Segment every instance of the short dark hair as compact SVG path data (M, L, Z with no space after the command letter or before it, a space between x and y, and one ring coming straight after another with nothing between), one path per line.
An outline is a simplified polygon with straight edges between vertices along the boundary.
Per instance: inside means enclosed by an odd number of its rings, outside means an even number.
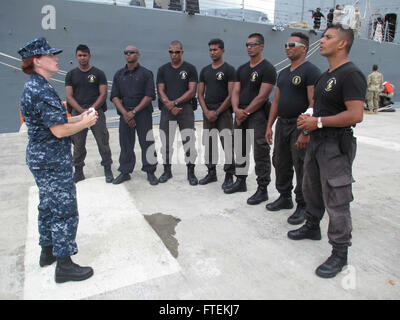
M178 40L173 40L172 42L171 40L170 46L180 46L180 47L183 51L183 46L181 42Z
M258 33L253 33L249 35L248 38L253 38L253 37L257 38L260 43L260 44L264 44L264 36L262 34Z
M208 46L213 45L218 45L220 49L224 49L224 44L223 40L216 38L218 39L211 39L208 44Z
M332 28L338 30L343 40L347 41L347 45L346 47L347 53L349 53L351 49L354 39L354 32L352 28L346 26L345 28L342 24L333 24L328 27L327 30Z
M79 51L84 52L90 54L90 50L88 46L84 44L79 44L76 49L76 54L78 50Z
M301 32L293 32L292 34L291 32L291 37L296 37L300 38L301 43L305 45L307 48L308 50L309 44L309 37L305 34Z
M373 71L377 71L378 69L378 65L374 64L372 68Z

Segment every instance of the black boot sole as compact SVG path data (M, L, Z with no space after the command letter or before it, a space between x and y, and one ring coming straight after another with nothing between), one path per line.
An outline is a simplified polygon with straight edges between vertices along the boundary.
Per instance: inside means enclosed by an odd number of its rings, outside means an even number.
M267 210L270 211L277 211L285 209L291 209L295 206L293 204L283 205L284 206L272 207L268 205L270 204L267 204L266 207Z
M166 182L173 177L172 174L171 175L166 177L167 176L161 175L160 178L158 180L159 183L164 183Z
M115 185L117 185L123 183L123 182L131 180L131 179L130 175L129 177L126 177L118 179L118 177L115 179L114 179L112 183Z
M51 265L56 261L56 257L51 258L41 259L40 259L39 263L40 267L43 267Z
M208 180L203 180L202 178L199 182L200 185L206 185L206 184L218 181L216 177L214 178L212 178Z
M91 270L87 273L80 276L62 275L55 275L55 282L58 283L62 283L70 281L81 281L85 280L89 278L94 274L93 269L89 269Z
M264 198L266 199L262 199L252 200L248 199L247 202L248 205L255 205L259 204L268 200L268 197Z
M307 239L312 240L321 240L321 234L317 234L312 236L304 236L298 237L300 236L294 236L290 234L290 230L287 234L288 238L290 238L292 240L303 240Z
M247 185L246 187L235 190L233 190L228 187L224 189L223 189L225 194L232 194L238 192L247 192Z
M112 177L106 177L105 179L106 183L112 183L114 180L114 178Z
M322 278L333 278L343 270L343 268L348 264L344 265L339 269L338 268L335 272L329 273L325 273L320 271L318 267L315 271L316 275Z

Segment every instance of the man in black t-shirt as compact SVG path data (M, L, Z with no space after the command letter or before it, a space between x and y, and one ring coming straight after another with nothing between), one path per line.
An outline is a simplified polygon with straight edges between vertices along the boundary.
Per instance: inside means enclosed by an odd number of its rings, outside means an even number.
M318 30L320 29L321 19L321 17L325 19L325 17L320 10L322 9L318 8L315 10L317 11L312 13L312 17L314 20L314 24L313 29Z
M272 64L262 57L262 53L264 46L264 37L258 33L254 33L249 36L246 43L247 52L250 58L249 62L239 67L236 74L236 80L233 91L232 98L232 106L235 113L234 136L234 143L237 180L231 185L225 188L224 192L228 194L236 192L243 192L247 191L246 179L248 174L250 146L253 143L253 149L258 187L256 193L247 200L248 204L253 205L268 200L268 196L267 187L271 180L270 176L271 170L270 148L265 139L269 104L268 98L275 85L276 79L276 71Z
M332 25L334 16L334 10L332 7L329 11L329 13L327 15L327 27L330 27Z
M279 198L273 202L266 205L267 210L274 211L293 208L291 193L293 186L292 182L294 173L293 167L296 173L296 187L294 191L296 197L297 207L295 211L288 219L289 224L301 224L304 220L305 203L302 191L303 165L306 147L309 141L309 136L297 129L297 119L300 114L305 112L308 106L313 108L313 100L314 84L320 75L320 70L310 62L306 61L306 56L309 46L309 39L307 35L299 32L293 32L285 45L286 54L292 64L280 72L277 82L277 87L274 98L272 102L268 120L266 139L270 146L272 143L272 127L277 117L277 121L272 162L275 168L276 184L276 188L280 194Z
M203 185L217 180L216 165L218 162L218 143L217 138L219 135L225 154L225 163L224 167L225 175L225 179L222 188L232 184L235 168L233 160L233 122L231 104L231 94L235 79L235 69L229 64L223 61L224 47L224 42L220 39L213 39L208 43L211 60L214 62L201 70L198 88L198 97L200 105L203 110L203 126L204 130L203 143L205 146L205 159L208 170L206 177L200 180L199 184Z
M185 156L185 160L187 167L187 179L191 185L197 185L198 181L194 171L197 153L195 147L194 116L194 108L197 107L197 100L194 105L193 99L196 94L198 76L195 66L181 59L184 52L181 42L176 40L171 42L169 47L169 51L171 62L165 64L159 68L157 75L157 88L159 99L161 103L160 134L162 145L162 154L164 162L164 173L159 177L159 182L164 183L172 177L171 165L172 153L172 146L175 136L176 124L178 124L182 139Z
M137 134L141 150L142 167L141 170L147 174L147 179L151 185L158 185L158 180L155 175L157 164L157 158L155 148L155 143L152 129L152 115L153 109L152 102L155 98L155 90L153 73L151 71L139 64L140 53L137 47L130 45L125 48L124 53L126 63L125 67L117 71L114 76L110 99L114 104L120 117L119 128L119 139L121 151L119 159L120 166L119 167L120 175L114 180L113 184L119 184L131 179L130 175L133 171L136 163L135 146L136 134Z
M353 29L344 28L340 25L333 25L325 31L324 35L320 41L320 51L322 56L326 57L329 63L329 70L322 74L315 84L313 116L302 114L298 119L298 128L310 133L310 142L307 148L304 164L303 191L306 207L305 217L307 222L299 229L288 232L288 238L295 240L307 239L318 240L322 239L319 225L325 210L329 213L328 239L333 248L331 256L315 270L319 277L328 278L336 276L347 263L348 248L351 244L351 235L352 227L350 211L350 203L353 199L352 188L352 165L356 151L356 141L351 127L362 121L363 117L363 108L367 87L365 75L347 58L354 39Z
M80 114L92 106L98 113L98 121L90 128L94 136L102 159L101 164L104 168L106 182L110 184L113 180L113 175L111 169L112 160L111 151L109 144L109 133L106 124L106 118L104 113L107 109L106 101L107 93L107 81L104 72L89 64L91 59L90 49L85 45L79 45L76 49L76 56L79 66L67 73L65 80L67 102L69 111L73 117ZM75 170L74 177L75 183L85 179L83 172L84 161L87 153L85 145L88 129L85 129L71 136L74 147L73 155Z

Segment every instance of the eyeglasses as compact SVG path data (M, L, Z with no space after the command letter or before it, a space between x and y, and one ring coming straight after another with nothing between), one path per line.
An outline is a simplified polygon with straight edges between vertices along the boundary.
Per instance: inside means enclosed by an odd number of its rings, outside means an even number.
M124 53L125 55L132 54L136 54L139 52L135 50L125 50Z
M173 51L174 50L169 50L169 53L172 54L179 54L183 51L179 50Z
M256 42L248 42L244 44L246 45L244 46L249 47L247 46L254 47L260 45L260 43Z
M289 42L284 44L285 48L291 48L305 46L304 44L297 42Z

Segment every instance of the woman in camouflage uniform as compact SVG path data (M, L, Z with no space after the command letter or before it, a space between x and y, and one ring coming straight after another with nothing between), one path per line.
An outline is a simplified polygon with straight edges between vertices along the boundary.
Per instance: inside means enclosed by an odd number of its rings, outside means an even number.
M34 177L39 190L39 196L40 202L38 207L39 243L42 249L39 263L41 267L51 264L57 260L55 275L55 282L76 281L83 280L92 276L94 270L90 267L82 267L72 262L70 256L77 253L77 246L75 241L78 222L78 213L76 197L76 190L73 178L73 166L71 150L71 141L69 136L95 124L97 120L97 113L88 111L78 116L68 118L65 108L52 85L48 82L52 75L58 71L57 55L63 51L50 47L45 38L39 38L25 44L18 52L23 58L22 70L30 76L25 85L20 101L22 115L28 129L29 140L26 151L26 162Z

